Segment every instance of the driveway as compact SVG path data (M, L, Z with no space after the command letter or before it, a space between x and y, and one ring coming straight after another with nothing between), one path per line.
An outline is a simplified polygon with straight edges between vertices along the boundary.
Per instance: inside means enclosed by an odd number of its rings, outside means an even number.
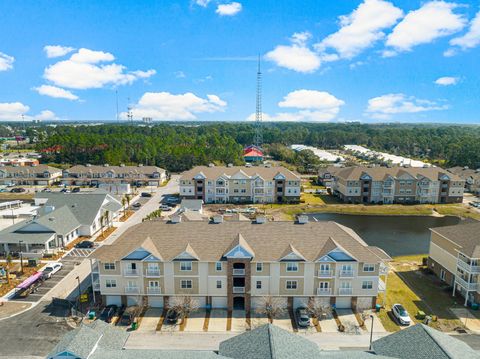
M293 332L293 329L291 320L290 315L288 311L284 311L283 313L273 320L273 324L281 328L290 332Z
M53 348L64 334L72 329L65 321L66 309L59 307L55 307L46 302L41 302L35 307L12 318L0 320L0 358L9 358L27 356L32 356L45 357Z
M253 313L252 311L251 324L251 329L254 329L258 327L269 323L268 317L264 314L261 314L254 311Z
M247 329L246 316L245 310L233 310L232 314L231 325L231 331L234 332L242 332L246 330Z
M149 308L145 313L141 321L140 325L138 329L138 332L144 332L142 333L149 332L155 332L161 315L164 309L160 308Z
M227 316L228 314L226 309L212 309L210 313L210 317L209 321L208 332L224 332L226 331L227 323Z
M184 331L189 332L203 332L203 328L205 320L206 312L203 308L199 310L194 312L188 317L186 325L184 329Z

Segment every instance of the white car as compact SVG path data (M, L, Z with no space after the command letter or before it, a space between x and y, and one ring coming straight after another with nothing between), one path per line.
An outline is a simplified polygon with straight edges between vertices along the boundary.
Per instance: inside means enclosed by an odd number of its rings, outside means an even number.
M63 264L58 262L54 263L53 263L46 266L42 271L44 279L49 279L51 278L53 274L57 273L63 266Z
M411 319L409 316L409 314L404 307L400 304L394 304L392 307L392 312L395 317L399 322L402 325L407 325L407 326L411 324Z

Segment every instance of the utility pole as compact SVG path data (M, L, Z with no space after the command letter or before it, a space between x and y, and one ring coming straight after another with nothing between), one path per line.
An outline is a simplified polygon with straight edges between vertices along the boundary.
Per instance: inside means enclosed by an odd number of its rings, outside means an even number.
M256 105L255 122L255 126L254 145L259 149L263 142L262 123L262 76L260 64L260 54L258 57L257 79L256 82Z
M77 308L80 312L81 310L81 290L80 279L78 275L75 279L77 279L78 283L78 308Z
M22 245L20 245L24 242L21 240L19 241L20 257L21 271L22 275L24 271L23 270L23 258Z

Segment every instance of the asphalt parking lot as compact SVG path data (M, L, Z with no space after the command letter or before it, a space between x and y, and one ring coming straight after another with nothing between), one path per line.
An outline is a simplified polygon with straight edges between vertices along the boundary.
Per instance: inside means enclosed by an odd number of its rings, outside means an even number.
M43 297L46 294L68 274L72 271L74 267L77 260L74 258L69 258L65 257L60 261L63 265L62 269L56 273L49 279L44 281L42 285L38 287L35 293L30 294L26 297L12 299L13 301L36 302L40 301Z
M42 302L35 307L12 318L5 319L0 321L0 358L19 358L35 356L44 357L50 352L64 334L72 328L66 323L65 319L67 312L65 308L59 307L55 307L48 303Z

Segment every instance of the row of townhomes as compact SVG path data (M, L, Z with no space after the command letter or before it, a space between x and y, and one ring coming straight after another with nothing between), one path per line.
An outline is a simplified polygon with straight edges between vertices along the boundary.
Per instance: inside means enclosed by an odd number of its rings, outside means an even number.
M62 183L68 185L96 185L104 183L121 183L139 186L147 185L150 186L158 186L167 180L166 170L155 166L145 166L141 165L135 166L127 166L123 165L117 166L110 166L107 164L101 166L97 165L88 165L77 165L63 171L62 176Z
M33 163L30 165L25 165L21 166L17 164L11 165L0 165L0 185L51 185L57 182L60 182L66 185L89 185L112 184L128 184L136 186L158 186L166 181L167 175L164 169L154 166L145 166L141 165L135 166L108 166L78 165L62 171L62 170L46 165Z
M301 191L301 180L299 175L283 167L259 166L217 166L211 165L196 167L184 173L180 179L180 196L189 199L201 199L206 203L286 203L299 202Z
M473 193L480 196L480 169L471 169L468 167L454 167L447 170L451 171L450 172L459 176L465 180L465 189L469 192Z
M475 303L480 304L480 222L471 222L450 226L440 227L431 229L431 237L428 264L429 268L443 281L452 287L452 295L459 294L465 298L465 305Z
M368 358L389 359L452 359L456 358L469 359L476 359L480 358L479 354L464 342L454 337L431 328L422 324L418 324L380 338L372 342L371 350L367 351L355 350L321 350L322 344L318 345L305 337L289 332L270 324L265 325L251 331L246 332L220 342L217 350L167 350L145 349L130 349L125 347L130 334L126 331L98 320L90 324L82 324L77 328L67 333L48 355L47 359L185 359L220 359L224 358L239 359L284 359L291 358L314 359L364 359Z
M224 221L222 216L215 216L211 221L181 221L179 216L167 221L147 221L130 228L112 244L101 246L92 255L92 282L106 304L132 305L140 301L152 307L167 307L170 297L192 296L197 298L202 307L252 310L260 305L264 296L275 296L287 307L291 308L306 304L312 299L341 308L355 308L360 310L374 307L378 292L386 289L381 277L386 271L390 257L378 247L369 246L351 229L334 222L309 222L307 216L299 216L298 221L266 221L264 216L252 221Z
M37 165L36 163L28 166L12 165L0 165L0 185L50 185L58 181L62 174L62 170L46 165Z
M106 222L110 223L121 215L122 204L110 194L83 193L79 194L51 193L36 193L34 200L36 206L40 206L33 218L21 221L0 231L0 242L5 252L16 251L21 251L25 253L54 253L80 236L89 237L100 231Z
M329 167L327 171L322 171L320 175L320 181L330 181L331 191L343 201L351 203L382 203L386 204L399 203L461 203L463 199L465 180L457 175L437 167L424 168L404 167L375 167L354 166L345 168Z

